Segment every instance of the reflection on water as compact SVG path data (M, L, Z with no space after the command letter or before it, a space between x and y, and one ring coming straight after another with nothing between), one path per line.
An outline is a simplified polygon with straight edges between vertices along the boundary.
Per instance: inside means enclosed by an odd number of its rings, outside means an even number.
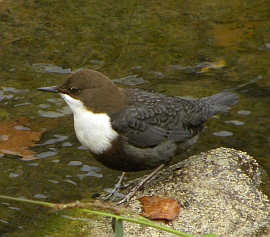
M270 173L270 105L269 54L270 4L265 0L249 1L230 1L225 4L222 0L208 1L165 1L157 3L153 1L122 1L121 3L108 1L16 1L6 0L1 2L0 22L1 26L0 41L1 83L0 90L0 192L4 195L56 202L68 202L90 197L114 185L120 173L103 167L90 156L79 144L74 134L71 111L57 94L39 93L35 88L60 84L70 72L82 68L89 68L101 71L109 77L118 81L119 86L135 86L177 96L182 96L190 98L208 96L226 89L237 90L241 101L227 113L213 118L209 121L203 134L196 145L189 151L173 161L174 163L193 154L220 146L231 147L245 151L254 156L263 167ZM70 220L65 220L56 214L48 213L44 209L12 202L1 201L0 216L0 235L11 236L29 236L30 232L37 236L68 236L65 230L70 224ZM6 153L12 146L2 148L1 144L11 139L11 134L25 134L16 137L14 147L19 144L27 151L27 147L31 147L31 157L39 159L24 162L18 159L17 153ZM76 231L83 231L75 223L69 236L76 236ZM36 141L29 139L30 134L42 134ZM3 132L2 126L7 120L11 127ZM134 173L127 177L139 177L142 173ZM16 121L25 121L17 125Z

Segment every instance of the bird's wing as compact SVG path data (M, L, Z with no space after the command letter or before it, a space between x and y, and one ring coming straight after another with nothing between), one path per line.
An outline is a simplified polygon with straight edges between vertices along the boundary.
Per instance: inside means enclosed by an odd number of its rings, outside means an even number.
M199 122L194 124L194 120L190 125L183 116L181 109L183 108L173 105L156 104L152 106L142 106L138 107L134 106L129 107L126 109L115 114L110 115L113 129L119 133L123 137L131 144L137 147L152 147L156 146L161 142L165 140L169 139L175 142L181 142L186 140L197 134L203 130L203 124Z

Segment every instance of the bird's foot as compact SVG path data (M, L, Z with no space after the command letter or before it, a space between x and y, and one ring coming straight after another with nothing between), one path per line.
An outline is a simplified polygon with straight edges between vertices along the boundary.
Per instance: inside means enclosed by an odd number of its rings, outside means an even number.
M126 185L123 183L124 179L126 173L124 172L123 172L121 177L120 178L118 182L115 186L113 190L108 191L108 194L106 194L106 197L102 200L106 201L112 198L113 196L117 198L123 198L126 197L122 194L120 192L121 189L124 189L128 187L134 183L132 182Z
M117 183L113 189L106 194L105 198L102 200L106 201L112 198L113 197L122 198L125 196L119 192L122 187L122 185L118 183Z
M117 205L121 205L122 204L127 205L130 200L134 195L135 197L136 192L144 187L145 185L146 184L152 180L155 176L164 166L164 164L163 164L159 166L155 169L155 170L140 182L136 185L133 188L122 200L117 203Z
M125 189L129 187L135 183L133 182L131 182L127 184L123 184L117 183L113 189L105 190L106 191L109 193L107 194L106 195L103 199L105 201L106 201L112 198L113 197L119 198L123 198L125 197L124 194L121 193L120 190Z
M130 200L134 195L135 197L136 192L141 189L144 185L145 184L140 184L143 182L141 182L135 186L123 199L116 204L116 205L120 205L122 204L127 205Z

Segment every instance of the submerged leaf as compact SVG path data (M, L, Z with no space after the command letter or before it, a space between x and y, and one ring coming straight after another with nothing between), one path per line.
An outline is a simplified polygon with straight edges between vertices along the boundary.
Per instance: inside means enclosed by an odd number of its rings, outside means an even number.
M22 157L22 160L29 160L38 159L34 155L34 151L28 149L33 146L34 146L36 142L40 140L40 137L43 131L37 132L33 132L25 126L28 121L26 118L20 118L15 121L10 119L0 122L0 154L7 154L14 155Z

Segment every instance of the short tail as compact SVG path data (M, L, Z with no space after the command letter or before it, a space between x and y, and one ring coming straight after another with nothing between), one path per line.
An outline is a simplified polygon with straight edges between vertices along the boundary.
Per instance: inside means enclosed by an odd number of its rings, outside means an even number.
M201 99L202 102L203 100L203 103L207 103L211 107L210 111L211 111L209 115L211 116L217 113L222 113L227 111L240 100L237 94L229 91L223 91L223 92L207 97Z
M202 101L203 99L206 103L215 105L231 107L236 104L239 100L239 98L237 94L229 91L224 91L219 93L208 97L203 98Z

